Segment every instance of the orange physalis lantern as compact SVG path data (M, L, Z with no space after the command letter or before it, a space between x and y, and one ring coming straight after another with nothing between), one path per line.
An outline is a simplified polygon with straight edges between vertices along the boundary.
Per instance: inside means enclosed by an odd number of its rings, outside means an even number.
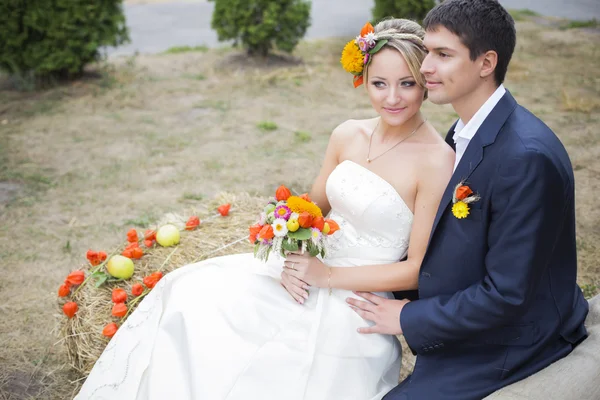
M329 224L330 230L328 234L329 235L331 235L340 229L339 226L334 220L330 219L326 219L325 222Z
M221 215L222 216L227 216L230 210L230 206L231 207L229 203L225 204L224 204L218 207L218 211Z
M127 299L127 294L125 290L120 288L114 288L112 292L112 301L115 303L124 303Z
M78 307L77 303L73 302L68 302L63 305L63 311L65 315L67 315L68 318L72 318L74 316L78 309Z
M138 242L138 238L137 231L133 228L127 232L127 241L131 243Z
M103 335L107 337L112 338L118 329L118 325L117 327L116 323L109 323L103 328L102 333Z
M126 315L127 313L127 306L123 303L118 303L114 305L112 309L112 315L116 317L122 317Z
M133 296L140 296L143 292L144 289L143 288L142 284L138 283L134 283L136 284L132 285L131 292Z
M291 192L288 188L283 185L279 186L276 191L275 197L277 201L285 201L291 196Z
M70 291L70 287L68 284L64 284L59 287L58 294L59 297L65 297L69 295Z
M85 279L84 271L78 270L72 272L67 276L66 281L73 285L80 285Z
M303 212L299 215L298 220L299 223L302 228L310 228L313 222L313 216L307 212Z
M198 216L191 216L186 223L185 228L187 230L193 230L200 225L200 220Z

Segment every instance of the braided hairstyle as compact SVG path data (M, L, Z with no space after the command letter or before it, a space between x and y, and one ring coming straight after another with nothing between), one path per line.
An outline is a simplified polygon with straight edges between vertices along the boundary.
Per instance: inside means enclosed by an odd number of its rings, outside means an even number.
M374 28L374 32L377 40L381 40L385 39L388 41L383 48L392 48L398 51L403 57L418 86L425 88L426 81L420 70L423 61L427 53L423 40L425 33L424 29L417 23L413 21L405 19L387 19L378 23ZM369 72L365 69L365 80ZM427 91L425 91L425 98L427 98ZM375 53L373 57L378 56Z

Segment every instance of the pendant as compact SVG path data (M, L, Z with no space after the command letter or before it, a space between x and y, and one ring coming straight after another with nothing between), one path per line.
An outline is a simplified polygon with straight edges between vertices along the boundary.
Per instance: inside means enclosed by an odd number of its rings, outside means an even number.
M371 162L370 158L367 158L367 163L370 163Z

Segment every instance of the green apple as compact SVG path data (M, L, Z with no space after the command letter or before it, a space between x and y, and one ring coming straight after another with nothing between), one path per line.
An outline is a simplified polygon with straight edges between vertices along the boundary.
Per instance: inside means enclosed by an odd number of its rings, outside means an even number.
M166 247L173 246L179 243L180 239L180 233L177 227L171 224L167 224L159 228L156 235L156 240L161 246Z
M116 278L123 279L130 279L134 272L134 265L133 261L129 258L121 255L113 255L109 260L106 265L107 270L110 275Z

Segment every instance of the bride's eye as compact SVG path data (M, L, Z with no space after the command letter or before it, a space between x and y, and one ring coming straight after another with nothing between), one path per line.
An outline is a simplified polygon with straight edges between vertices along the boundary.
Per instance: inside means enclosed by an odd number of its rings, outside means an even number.
M374 81L373 80L372 85L377 88L381 88L385 87L385 83L381 81Z
M416 82L414 81L403 81L402 83L401 81L401 86L404 87L411 87L415 86Z

